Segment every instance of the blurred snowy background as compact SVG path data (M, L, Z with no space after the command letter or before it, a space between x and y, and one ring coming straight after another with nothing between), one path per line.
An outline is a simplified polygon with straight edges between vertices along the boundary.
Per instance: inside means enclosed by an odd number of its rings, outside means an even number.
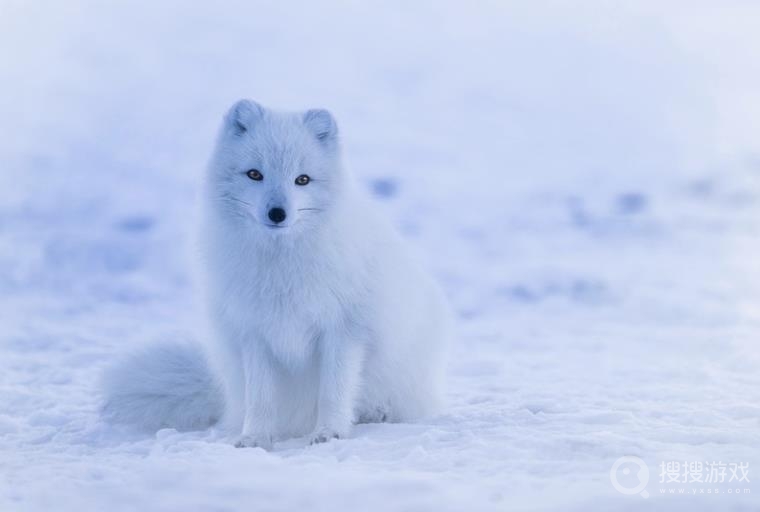
M358 2L113 2L0 0L0 511L187 510L572 510L607 509L758 510L760 500L760 190L760 4L751 0L643 2ZM309 448L301 440L278 445L277 451L239 450L215 441L214 433L164 430L151 438L115 430L98 419L98 379L103 367L129 348L163 338L195 336L198 324L192 279L194 217L199 181L223 112L242 96L281 109L330 108L340 122L348 164L436 272L460 316L459 333L450 372L450 408L422 425L361 425L352 438ZM661 461L748 462L751 482L711 484L718 495L662 495L660 488L701 486L659 483ZM649 467L648 498L619 494L610 483L610 467L621 455L639 456Z

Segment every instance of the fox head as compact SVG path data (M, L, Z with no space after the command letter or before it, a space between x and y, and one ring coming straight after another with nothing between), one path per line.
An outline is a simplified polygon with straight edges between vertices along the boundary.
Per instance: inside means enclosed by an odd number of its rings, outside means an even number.
M341 188L341 167L337 123L327 110L315 109L300 113L287 113L271 111L250 100L239 100L229 111L225 117L209 173L209 190L212 208L267 233L278 236L302 231L318 224L326 218L337 199Z

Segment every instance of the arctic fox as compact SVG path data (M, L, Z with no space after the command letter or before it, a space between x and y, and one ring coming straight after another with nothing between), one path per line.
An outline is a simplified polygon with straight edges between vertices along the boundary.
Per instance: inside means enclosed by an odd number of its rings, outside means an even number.
M240 100L226 114L207 173L201 244L212 336L206 348L165 344L134 355L107 374L105 414L114 420L149 428L172 427L180 429L203 428L218 422L239 447L271 447L277 440L308 435L313 444L347 436L354 422L406 422L427 416L439 409L452 322L448 307L438 287L408 254L403 242L381 218L343 167L337 125L328 110L310 110L303 113L274 112L248 100Z

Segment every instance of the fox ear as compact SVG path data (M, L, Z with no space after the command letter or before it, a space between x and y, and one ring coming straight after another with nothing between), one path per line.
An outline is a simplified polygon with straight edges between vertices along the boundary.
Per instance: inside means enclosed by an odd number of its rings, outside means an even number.
M263 114L263 108L258 104L250 100L242 99L235 103L228 112L225 118L225 123L229 130L238 135L245 133L251 129L255 123Z
M323 109L312 109L304 113L303 120L306 127L312 132L319 142L326 146L331 146L337 140L338 132L337 124L330 112Z

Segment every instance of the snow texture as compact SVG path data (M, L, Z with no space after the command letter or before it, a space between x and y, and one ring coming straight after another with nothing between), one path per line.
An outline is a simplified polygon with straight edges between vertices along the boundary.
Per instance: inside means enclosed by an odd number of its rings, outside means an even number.
M757 510L760 506L760 265L760 66L759 5L738 0L722 2L305 2L301 5L248 2L32 2L5 0L0 10L0 511L16 511L459 510ZM447 412L422 423L359 425L350 438L310 447L303 438L277 444L273 452L230 447L214 431L139 433L108 425L98 413L102 371L119 357L155 341L185 342L201 332L194 268L197 192L222 114L243 96L283 109L330 108L340 124L348 163L443 284L460 320L449 373ZM750 493L727 494L735 485L712 485L720 495L660 495L659 466L662 461L749 462ZM620 494L610 484L610 467L622 455L640 456L650 468L649 497Z

